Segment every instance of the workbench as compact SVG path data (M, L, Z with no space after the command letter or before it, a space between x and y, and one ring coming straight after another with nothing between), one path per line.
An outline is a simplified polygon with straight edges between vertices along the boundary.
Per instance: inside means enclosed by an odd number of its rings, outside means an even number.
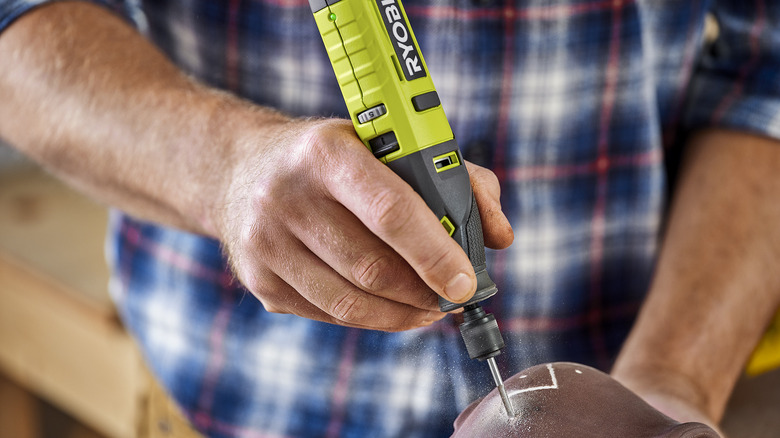
M48 401L105 436L121 438L140 437L196 437L183 418L150 376L131 337L123 329L107 293L108 273L104 262L103 245L107 216L105 208L68 189L36 168L27 166L20 170L0 173L0 372L28 392ZM723 426L730 438L761 438L780 437L780 370L741 381L732 397ZM20 412L17 431L2 431L3 423L0 419L0 435L22 438L36 435L26 432ZM10 402L17 412L25 404ZM7 398L0 396L0 403L8 403ZM0 409L10 416L14 411Z
M21 169L0 172L0 373L28 392L49 402L101 434L118 438L195 436L144 367L139 351L120 323L107 292L108 273L103 254L103 243L107 220L107 209L70 190L38 169L23 165ZM25 412L32 405L23 395L12 392L17 400L9 400L9 391L3 391L2 401L15 409L0 409L6 413L15 412L16 417L0 422L0 436L23 438L36 436L35 413Z

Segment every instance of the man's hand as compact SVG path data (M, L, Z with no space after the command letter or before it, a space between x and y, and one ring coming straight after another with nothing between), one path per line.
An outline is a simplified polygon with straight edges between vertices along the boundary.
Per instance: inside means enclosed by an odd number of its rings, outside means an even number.
M237 276L269 311L295 314L309 318L349 326L394 331L427 325L446 316L438 310L437 293L452 302L463 302L472 296L476 287L474 271L467 257L460 247L446 232L422 199L402 180L372 155L356 136L352 124L345 120L293 121L283 127L272 141L255 152L251 142L226 196L223 218L213 221L221 224L220 237L225 243ZM512 235L507 220L500 213L497 181L490 171L470 165L477 197L486 215L485 230L488 242L504 247L511 243Z
M237 276L268 309L344 325L385 330L403 330L428 324L443 317L436 303L436 294L461 302L473 294L477 282L467 257L416 193L370 153L358 139L350 123L342 120L300 121L193 82L128 25L101 7L81 2L62 2L38 8L11 25L0 38L0 134L12 144L91 196L141 218L218 238L225 244ZM507 247L513 234L500 209L497 180L490 171L469 165L488 246Z

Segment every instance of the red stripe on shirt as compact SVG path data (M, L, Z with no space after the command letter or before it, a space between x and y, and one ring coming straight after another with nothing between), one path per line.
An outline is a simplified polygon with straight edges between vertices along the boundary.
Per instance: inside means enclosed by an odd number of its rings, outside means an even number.
M225 362L224 345L225 334L231 317L232 311L236 306L231 294L223 294L221 305L214 318L210 332L209 339L209 350L210 354L207 367L202 382L202 389L198 402L198 410L193 419L196 426L206 429L210 428L212 419L209 413L212 412L215 390Z
M504 323L508 331L518 333L573 330L581 327L590 322L588 315L574 315L572 316L559 318L549 317L511 318ZM609 319L633 317L640 307L640 303L626 303L618 307L608 308L603 310L602 317Z
M545 165L520 167L509 172L508 179L513 182L561 179L587 175L595 173L599 170L599 160L589 162L563 165ZM627 167L640 167L651 166L659 163L663 159L660 150L654 149L649 151L645 151L635 154L614 156L608 158L608 167L611 169Z
M619 74L620 48L620 35L622 23L622 10L625 4L622 0L613 0L612 4L613 8L608 60L605 72L605 86L603 95L599 129L598 145L596 198L593 215L591 230L592 239L590 248L591 262L590 307L588 318L590 325L591 340L599 366L606 370L609 365L609 357L601 324L603 319L602 300L603 251L606 219L605 214L608 185L608 174L610 167L608 152L610 137L609 129L615 102L616 87Z
M194 277L227 287L234 282L234 277L228 272L214 269L199 262L188 255L177 251L159 242L150 239L143 236L137 228L129 226L124 226L122 230L123 237L126 243L124 246L141 249L151 255L154 259L165 263ZM132 257L125 256L126 263L132 263Z
M507 10L512 9L512 18L524 20L535 19L555 19L569 17L575 15L608 9L612 7L612 0L602 0L574 5L532 6L517 8L510 6L499 8L465 8L431 5L415 5L405 6L406 14L422 16L435 19L499 19L506 18ZM633 2L635 0L625 0L624 4Z
M354 366L355 352L359 335L359 329L348 329L342 348L341 356L342 358L339 366L338 377L334 387L331 406L332 414L327 430L327 438L335 438L340 437L346 411L346 403L349 390L349 380Z
M744 65L740 71L739 77L733 86L731 91L721 102L712 117L712 122L716 124L720 122L728 110L742 93L747 79L754 71L759 63L761 53L759 48L761 34L763 33L766 21L764 0L756 0L756 20L750 30L750 40L749 44L751 56L748 62Z
M228 9L226 45L226 63L225 67L226 71L226 85L228 89L234 92L238 92L240 80L239 73L239 62L240 58L239 47L239 37L238 14L240 7L240 0L229 0Z
M287 435L283 435L272 433L262 432L257 430L239 426L216 420L212 420L210 430L223 434L245 438L293 438Z

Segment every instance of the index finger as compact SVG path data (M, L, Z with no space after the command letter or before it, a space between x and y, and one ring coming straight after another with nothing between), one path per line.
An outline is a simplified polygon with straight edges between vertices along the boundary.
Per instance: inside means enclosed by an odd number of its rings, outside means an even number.
M342 144L331 157L334 162L324 164L332 167L333 172L330 177L323 178L324 183L331 196L349 210L378 237L384 241L406 260L431 289L451 302L465 302L474 294L477 283L473 268L463 249L449 235L424 201L410 186L374 157L357 138L352 130L345 130L347 135L332 139Z

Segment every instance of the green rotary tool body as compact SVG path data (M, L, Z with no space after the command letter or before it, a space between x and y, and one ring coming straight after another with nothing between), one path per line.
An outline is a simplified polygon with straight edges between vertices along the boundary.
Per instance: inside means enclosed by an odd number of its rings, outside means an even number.
M477 277L477 291L467 303L454 303L439 297L440 310L447 312L463 307L464 322L459 326L470 357L487 361L509 414L513 413L494 359L505 346L494 316L485 312L478 303L496 294L497 289L487 272L481 221L465 164L401 2L397 0L309 0L312 10L357 135L372 153L405 181L421 196L445 229L458 243L469 257Z

